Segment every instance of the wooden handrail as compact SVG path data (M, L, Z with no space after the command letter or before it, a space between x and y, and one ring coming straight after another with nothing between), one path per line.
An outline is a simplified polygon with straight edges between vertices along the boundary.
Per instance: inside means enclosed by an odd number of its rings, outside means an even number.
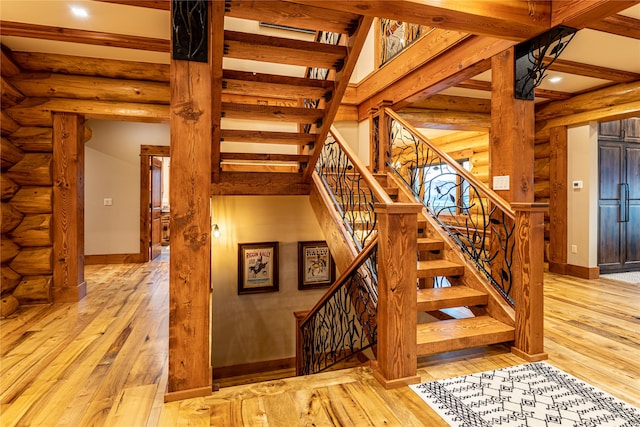
M367 185L373 192L377 203L389 204L393 204L394 202L384 190L380 183L376 180L368 169L364 165L350 147L344 140L342 136L333 125L330 130L330 133L354 166L356 170L364 180Z
M370 254L377 244L378 239L377 234L365 247L361 253L357 256L351 264L331 286L324 295L314 306L303 319L299 322L300 326L304 325L335 293L346 281L353 273L356 270L360 267L362 263Z
M414 136L424 143L458 173L468 181L476 188L485 189L486 185L482 183L450 156L439 148L435 146L414 127L403 119L395 112L388 108L383 108L383 112L398 122ZM515 219L515 213L508 202L490 190L484 192L489 200L507 214L510 219Z

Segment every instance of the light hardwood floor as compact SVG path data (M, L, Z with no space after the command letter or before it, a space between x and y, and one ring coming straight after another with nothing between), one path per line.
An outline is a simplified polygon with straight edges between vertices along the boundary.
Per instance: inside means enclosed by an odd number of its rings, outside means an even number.
M180 425L231 426L361 425L436 426L445 424L407 387L388 391L379 386L368 367L224 388L208 397L163 404L167 368L168 262L153 262L145 265L87 266L85 275L88 283L88 295L81 303L20 308L20 313L0 322L0 425L85 426L176 426ZM640 286L605 280L588 281L548 274L545 281L546 345L550 363L636 406L640 406ZM438 379L524 363L501 345L420 359L419 372L423 380Z

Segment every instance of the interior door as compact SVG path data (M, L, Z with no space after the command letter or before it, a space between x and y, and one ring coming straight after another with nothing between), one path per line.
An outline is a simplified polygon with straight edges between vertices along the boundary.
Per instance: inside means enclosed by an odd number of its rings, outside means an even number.
M640 119L625 120L601 124L599 139L599 233L598 261L601 272L640 270L640 139L638 133Z
M151 230L150 259L154 259L161 254L162 248L162 177L162 159L154 156L152 159L150 174L151 172L150 204Z

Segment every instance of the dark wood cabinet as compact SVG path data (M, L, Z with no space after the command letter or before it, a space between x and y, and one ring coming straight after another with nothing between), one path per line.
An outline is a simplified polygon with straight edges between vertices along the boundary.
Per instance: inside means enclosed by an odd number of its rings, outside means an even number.
M598 133L599 140L617 141L628 142L640 142L640 117L635 117L627 119L612 121L599 124L599 135Z

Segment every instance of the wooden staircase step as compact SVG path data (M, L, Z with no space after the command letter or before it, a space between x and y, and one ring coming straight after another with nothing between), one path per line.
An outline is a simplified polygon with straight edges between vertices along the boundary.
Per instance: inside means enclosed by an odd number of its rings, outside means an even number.
M322 97L328 97L335 87L335 82L328 80L324 80L259 73L231 70L224 70L222 83L223 93L246 95L247 94L260 94L260 96L290 99L294 98L303 99L318 99Z
M241 130L223 129L221 132L221 141L239 142L248 143L281 144L296 145L302 146L315 142L316 135L307 133L287 132L262 131L246 130Z
M250 120L257 120L287 122L291 122L309 124L313 124L322 120L324 112L323 109L294 107L242 104L224 102L221 106L223 117Z
M444 249L444 242L441 240L430 238L421 238L423 237L417 239L417 247L418 251L440 251Z
M274 63L331 69L339 67L347 56L347 48L344 46L306 41L225 30L224 35L224 57Z
M418 261L417 270L417 278L429 278L439 276L459 276L464 274L464 266L446 260L439 259L433 260Z
M452 286L450 287L419 289L417 292L417 311L422 312L433 311L442 309L458 307L485 305L488 303L488 294L465 286Z
M226 161L230 160L241 161L278 162L308 162L310 156L306 155L283 154L271 153L221 153L221 160Z
M427 355L505 342L513 341L515 337L515 329L489 316L479 316L470 318L446 320L417 325L417 355Z

